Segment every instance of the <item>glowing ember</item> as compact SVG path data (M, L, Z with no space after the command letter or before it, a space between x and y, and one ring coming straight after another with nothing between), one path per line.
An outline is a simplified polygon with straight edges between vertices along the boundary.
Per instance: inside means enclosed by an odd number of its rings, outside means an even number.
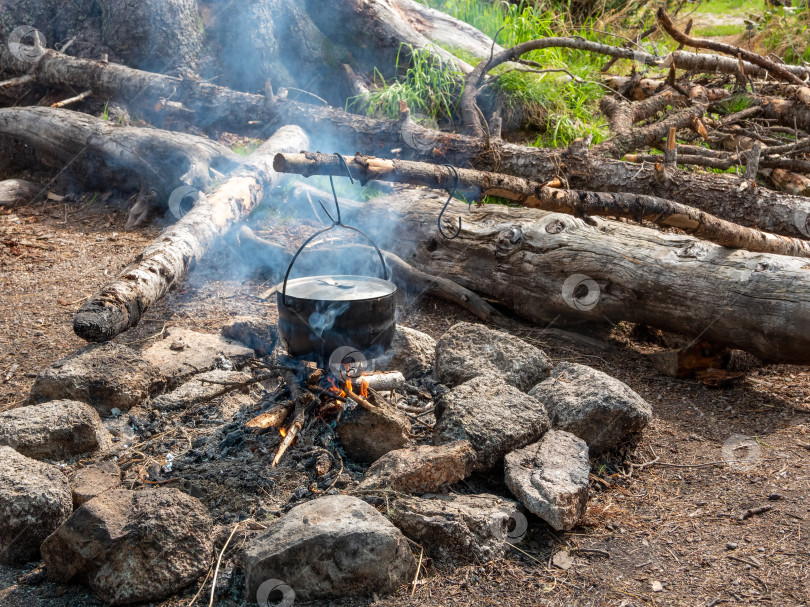
M280 434L282 437L286 437L287 433L285 429L282 427L280 427L279 430Z

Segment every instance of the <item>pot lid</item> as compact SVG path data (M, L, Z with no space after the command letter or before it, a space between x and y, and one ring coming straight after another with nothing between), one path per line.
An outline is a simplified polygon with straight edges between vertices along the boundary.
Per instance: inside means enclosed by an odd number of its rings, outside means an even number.
M326 301L350 301L371 299L383 297L393 294L396 290L396 286L392 282L378 278L355 275L326 275L299 278L287 281L286 295L299 299ZM279 294L283 288L280 283L277 287Z

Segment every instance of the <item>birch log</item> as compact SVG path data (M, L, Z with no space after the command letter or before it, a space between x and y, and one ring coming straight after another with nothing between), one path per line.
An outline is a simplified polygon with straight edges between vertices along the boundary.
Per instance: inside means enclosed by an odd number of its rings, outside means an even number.
M233 224L254 209L269 190L278 184L281 176L272 169L272 160L275 153L300 149L308 145L308 137L299 127L287 126L281 128L269 139L240 167L230 174L227 180L207 195L202 195L193 208L147 247L135 262L129 266L112 282L106 285L80 308L74 318L74 330L77 335L91 342L107 341L137 324L148 307L162 297L168 289L185 275L191 265L204 255L213 242L225 234Z
M433 275L447 277L541 325L557 326L567 321L632 321L751 352L766 361L810 365L810 265L806 259L733 250L683 235L663 234L655 230L595 217L595 226L568 215L491 204L462 213L462 229L458 238L448 241L439 235L435 222L447 195L427 191L418 196L409 193L344 209L345 220L370 231L382 246L410 260L415 266ZM459 206L451 206L446 216L447 230L454 229ZM397 226L393 233L373 232L374 225Z

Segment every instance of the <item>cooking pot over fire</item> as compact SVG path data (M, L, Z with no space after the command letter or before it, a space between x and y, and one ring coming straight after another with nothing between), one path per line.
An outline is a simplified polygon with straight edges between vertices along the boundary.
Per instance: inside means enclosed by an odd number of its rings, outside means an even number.
M277 293L279 335L289 354L295 358L316 362L321 368L349 365L358 370L356 363L379 357L390 347L395 331L395 300L396 286L388 280L389 272L382 254L376 244L366 233L355 227L342 223L337 196L330 176L337 214L335 219L321 203L332 224L314 234L304 242L294 255L287 269L283 283ZM305 247L317 237L336 227L341 227L361 234L374 246L382 267L382 278L358 275L323 275L289 279L293 265Z

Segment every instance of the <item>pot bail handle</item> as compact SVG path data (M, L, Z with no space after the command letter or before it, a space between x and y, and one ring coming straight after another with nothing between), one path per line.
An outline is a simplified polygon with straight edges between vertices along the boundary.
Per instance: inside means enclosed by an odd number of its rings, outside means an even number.
M305 247L317 237L337 227L341 227L358 233L371 243L378 255L383 269L383 280L389 280L389 271L383 255L376 243L368 234L358 228L342 223L341 214L337 195L335 189L332 176L330 174L329 178L336 209L337 220L324 208L332 223L327 227L316 232L312 235L301 245L292 258L284 277L282 292L282 303L289 308L291 306L286 297L286 289L289 276L295 262ZM350 181L354 184L354 179L348 166L344 158L339 154L335 154L347 171Z

